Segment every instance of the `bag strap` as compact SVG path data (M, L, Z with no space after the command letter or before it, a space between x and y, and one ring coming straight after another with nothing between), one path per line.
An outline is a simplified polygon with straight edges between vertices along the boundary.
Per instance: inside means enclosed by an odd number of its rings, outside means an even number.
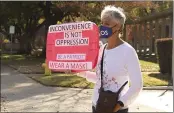
M104 92L103 84L102 80L103 82L103 64L104 52L107 45L108 44L106 44L103 49L103 51L101 61L101 69L100 67L101 71L101 86L100 90L103 90Z
M120 94L120 93L128 82L127 80L121 87L118 91L117 93Z

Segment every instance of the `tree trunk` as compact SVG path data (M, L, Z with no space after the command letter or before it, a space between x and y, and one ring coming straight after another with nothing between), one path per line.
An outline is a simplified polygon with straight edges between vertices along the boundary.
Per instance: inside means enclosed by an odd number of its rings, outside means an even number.
M46 4L44 11L45 19L45 33L44 42L45 42L42 52L41 57L46 58L46 46L47 34L48 28L50 24L51 15L50 12L50 8L52 4L51 1L47 1Z

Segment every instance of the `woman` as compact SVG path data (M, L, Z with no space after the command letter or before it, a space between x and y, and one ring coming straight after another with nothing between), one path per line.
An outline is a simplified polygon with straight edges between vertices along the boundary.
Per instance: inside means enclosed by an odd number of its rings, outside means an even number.
M112 32L104 37L107 38L107 45L103 45L100 50L99 54L98 63L96 68L96 72L97 73L88 71L82 72L76 75L86 78L88 81L96 83L95 84L94 91L92 101L93 106L92 107L94 113L96 107L97 101L99 97L99 93L98 90L100 89L101 83L101 75L100 70L101 66L100 63L103 51L104 46L106 46L106 49L104 50L103 65L103 86L104 90L109 90L113 92L117 92L120 87L127 81L129 81L131 85L128 84L125 86L120 94L120 97L113 111L114 112L123 113L127 113L129 105L134 101L139 94L142 89L142 77L140 69L139 60L136 52L133 47L126 42L125 42L120 38L120 34L121 34L124 27L124 24L126 19L125 15L121 9L122 8L117 8L113 6L106 6L101 13L101 16L102 28L104 27L107 31L111 30Z

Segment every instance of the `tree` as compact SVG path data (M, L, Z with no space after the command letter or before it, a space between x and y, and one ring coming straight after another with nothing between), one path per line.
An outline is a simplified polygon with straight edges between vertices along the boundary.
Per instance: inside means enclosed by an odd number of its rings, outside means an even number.
M76 21L78 19L77 18L84 21L92 21L96 23L96 24L100 24L100 15L101 11L104 7L104 6L112 4L118 7L122 7L125 10L127 18L127 21L133 21L154 12L156 9L160 9L158 11L162 10L168 7L172 7L171 2L165 2L165 5L161 4L161 2L157 2L147 1L143 2L131 1L133 2L127 1L114 1L110 2L102 1L98 2L90 1L85 1L81 2L77 1L70 2L60 1L35 1L25 2L21 1L15 2L4 2L0 1L0 31L2 31L8 34L8 30L10 25L15 25L16 29L16 32L15 37L17 37L21 43L21 52L28 53L30 53L33 44L35 39L35 35L38 30L42 27L46 28L45 29L45 38L43 39L45 43L42 56L45 57L45 49L46 39L48 28L50 25L57 24L58 21L63 23L64 22ZM39 23L39 22L42 18L43 22Z
M32 37L37 27L37 22L40 18L40 15L43 14L39 12L42 10L37 7L38 2L23 2L19 1L21 2L0 2L1 7L0 8L1 11L0 12L1 17L2 17L0 21L0 30L4 32L8 33L8 30L10 25L14 25L15 27L15 37L19 39L21 46L21 52L27 52L29 53L31 49L31 43Z

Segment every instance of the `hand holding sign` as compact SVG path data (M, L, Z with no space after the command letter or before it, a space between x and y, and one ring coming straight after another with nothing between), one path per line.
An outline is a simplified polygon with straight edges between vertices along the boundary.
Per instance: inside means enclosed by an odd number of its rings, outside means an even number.
M76 73L77 76L85 78L86 76L85 72L78 72L80 73ZM75 73L70 70L65 70L64 72L67 74L75 74Z
M71 23L56 25L51 25L48 32L47 39L47 50L46 57L47 63L50 69L53 70L57 71L66 70L71 70L77 72L93 69L96 65L98 56L99 46L99 33L97 25L91 22L80 22L76 23Z

